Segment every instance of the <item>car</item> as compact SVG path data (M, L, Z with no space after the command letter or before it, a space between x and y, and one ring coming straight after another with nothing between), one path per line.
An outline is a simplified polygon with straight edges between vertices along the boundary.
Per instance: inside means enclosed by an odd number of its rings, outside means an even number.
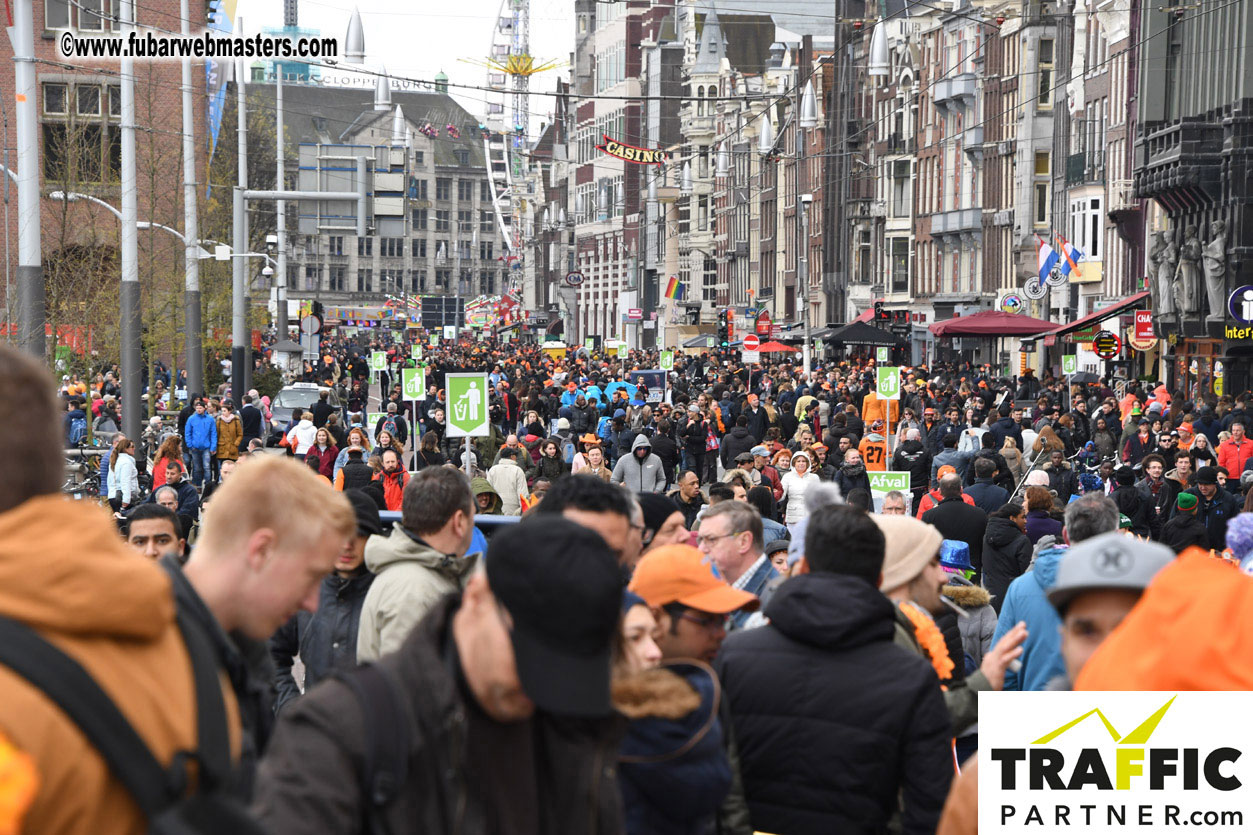
M271 436L267 441L267 446L277 446L279 433L288 425L294 410L309 411L318 400L321 391L328 391L328 402L336 412L341 412L341 402L334 389L311 383L295 383L281 389L275 396L270 405L272 414L271 425Z

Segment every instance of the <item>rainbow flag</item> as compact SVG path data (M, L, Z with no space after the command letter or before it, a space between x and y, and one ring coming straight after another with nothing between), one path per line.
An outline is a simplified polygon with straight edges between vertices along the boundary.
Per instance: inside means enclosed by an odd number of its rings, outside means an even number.
M670 299L681 299L683 295L683 286L676 276L670 276L664 297Z

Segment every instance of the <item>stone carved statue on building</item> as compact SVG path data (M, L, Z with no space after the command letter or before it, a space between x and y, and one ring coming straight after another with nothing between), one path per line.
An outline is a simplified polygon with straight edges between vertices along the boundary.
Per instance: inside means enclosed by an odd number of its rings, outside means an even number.
M1211 240L1205 244L1203 251L1203 266L1205 283L1209 306L1208 321L1222 321L1226 315L1226 223L1220 219L1211 223Z
M1158 232L1165 247L1157 254L1157 274L1151 277L1157 288L1161 313L1169 315L1177 313L1178 309L1173 282L1175 275L1179 255L1177 246L1167 232Z
M1155 313L1160 316L1170 316L1174 311L1173 294L1171 284L1175 265L1169 264L1169 273L1163 270L1166 252L1170 247L1164 231L1158 231L1153 234L1153 240L1147 258L1147 284L1152 293Z
M1189 225L1185 230L1184 239L1180 247L1174 285L1176 307L1181 316L1191 314L1200 314L1201 301L1200 292L1202 245L1198 237L1198 231L1196 225Z

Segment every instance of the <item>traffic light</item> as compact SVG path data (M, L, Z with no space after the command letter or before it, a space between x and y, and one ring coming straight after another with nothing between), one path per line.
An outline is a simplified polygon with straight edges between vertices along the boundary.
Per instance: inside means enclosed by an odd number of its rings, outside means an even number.
M725 315L719 314L717 322L717 348L722 349L727 348L729 344L728 327L728 321Z
M876 301L874 304L874 319L877 321L885 321L890 318L890 314L884 309L883 301Z
M312 314L318 317L318 321L323 325L318 332L323 334L326 330L324 308L320 301L314 300L310 309Z

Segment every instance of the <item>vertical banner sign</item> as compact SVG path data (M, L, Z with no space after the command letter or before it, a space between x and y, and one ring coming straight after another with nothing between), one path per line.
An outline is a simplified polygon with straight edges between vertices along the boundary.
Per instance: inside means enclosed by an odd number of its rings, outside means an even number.
M436 333L432 333L429 335L429 339L431 347L438 347L440 340L440 335Z
M386 371L387 365L387 357L385 352L376 351L371 353L370 358L370 370L376 374Z
M595 350L595 339L592 337L585 338L583 347L588 351L591 352Z
M411 345L411 357L416 361L421 361L423 358L423 348L420 342L416 342Z
M913 510L910 506L912 496L910 492L910 472L899 472L885 471L883 472L867 472L875 512L881 511L884 498L888 492L897 491L901 492L905 498L907 515L912 514Z
M619 344L617 347L617 357L620 359L626 359L628 355L628 348L626 344Z
M379 426L379 422L386 417L386 413L380 412L368 412L366 419L366 429L374 441L377 441L377 435L375 432L375 427Z
M898 400L900 395L900 368L895 366L877 367L877 396L883 399Z
M455 340L457 328L452 325L445 325L443 328L443 338L447 340Z
M674 351L662 351L660 355L660 368L665 371L671 371L674 367Z
M425 400L426 389L425 380L425 368L421 367L401 369L402 395L404 400L411 401L420 401Z
M481 437L489 434L488 407L488 379L485 373L450 373L446 375L447 408L447 434L452 437Z
M1134 314L1134 333L1137 342L1145 342L1156 338L1152 316L1152 311L1148 310L1137 310Z
M884 364L890 362L890 349L885 346L881 346L876 349L876 362L879 364Z
M1067 354L1062 356L1062 373L1065 375L1071 375L1077 373L1077 354Z

